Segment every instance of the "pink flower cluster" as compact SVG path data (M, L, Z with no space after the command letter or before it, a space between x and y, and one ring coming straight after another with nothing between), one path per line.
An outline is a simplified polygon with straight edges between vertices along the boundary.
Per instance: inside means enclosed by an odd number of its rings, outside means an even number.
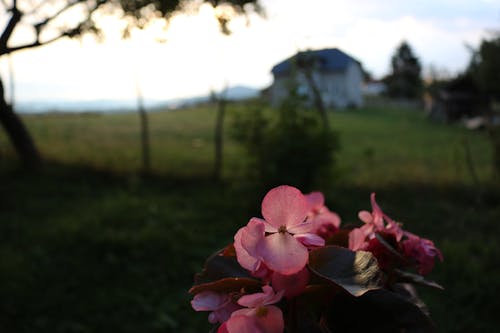
M371 198L372 212L364 211L359 212L358 216L364 225L359 228L352 230L349 235L349 248L354 251L361 250L372 252L378 260L380 266L384 269L394 268L396 266L402 266L411 265L416 266L419 274L424 275L430 273L434 265L436 256L442 261L443 257L439 249L437 249L432 241L420 237L402 229L400 224L396 222L384 213L375 200L375 193L371 193Z
M234 237L234 245L238 263L254 276L262 279L266 283L262 293L241 296L235 302L236 295L226 295L210 291L198 293L192 301L193 308L198 311L211 311L209 318L210 323L221 322L218 333L253 332L263 332L268 333L283 332L284 327L282 311L272 304L277 303L282 297L291 298L301 293L309 282L309 273L306 267L308 260L308 252L310 248L324 246L326 236L338 229L340 225L340 217L335 213L330 211L324 204L323 193L315 192L305 195L296 188L289 186L279 186L269 191L264 198L262 204L262 218L252 218L245 227L238 230Z
M280 333L286 328L280 304L284 299L289 300L303 293L310 282L309 253L314 249L322 247L340 231L341 220L338 215L327 208L323 194L319 192L304 194L296 188L289 186L280 186L270 190L263 199L261 208L262 218L251 218L246 226L239 229L235 235L233 245L236 256L237 263L247 271L249 275L262 283L262 292L248 293L244 289L227 293L219 290L203 290L195 294L191 304L196 311L209 311L209 322L220 324L217 333L242 333L247 332ZM430 240L424 239L403 230L399 224L384 214L375 201L375 194L371 194L372 212L360 211L359 217L364 224L360 227L350 231L348 235L349 249L355 251L361 250L372 252L382 269L388 269L402 261L412 262L421 274L426 274L432 269L435 257L442 259L441 253Z
M329 211L324 205L324 199L321 193L315 192L305 196L296 188L289 186L280 186L269 191L264 198L262 204L262 214L264 219L252 218L246 226L242 228L236 233L234 245L240 265L260 277L273 273L287 276L298 273L305 268L308 260L308 248L324 246L326 240L315 233L329 225L338 228L340 224L340 219L336 214Z
M193 308L197 311L212 311L209 316L209 321L212 323L220 322L222 324L217 331L218 333L251 332L274 333L283 332L284 328L284 323L282 311L277 307L273 305L279 301L282 297L283 291L275 293L272 287L267 285L262 288L263 293L258 293L242 296L235 302L227 295L209 291L202 292L196 295L191 303Z

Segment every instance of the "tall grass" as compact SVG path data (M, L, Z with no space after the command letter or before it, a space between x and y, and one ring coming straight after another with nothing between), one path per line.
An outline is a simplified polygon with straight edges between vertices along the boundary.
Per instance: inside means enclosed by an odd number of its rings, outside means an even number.
M337 157L338 163L337 173L343 182L373 186L406 183L447 184L473 184L476 177L480 183L488 183L492 176L492 149L484 133L467 130L459 125L446 125L429 122L424 113L412 109L384 108L380 107L330 113L332 126L339 133L342 148ZM28 115L24 119L44 157L49 160L67 164L86 165L101 169L123 172L134 172L140 168L141 157L139 116L133 113L119 114L54 114ZM215 108L201 107L181 110L150 113L152 157L153 170L157 173L180 175L209 174L214 158L213 137L215 117ZM246 157L243 149L226 133L225 138L225 173L230 177L242 169ZM243 105L229 105L227 132L231 131L231 123L235 115L247 111ZM14 156L3 132L0 132L0 155ZM272 109L266 109L266 113L273 113ZM467 163L468 153L472 163Z

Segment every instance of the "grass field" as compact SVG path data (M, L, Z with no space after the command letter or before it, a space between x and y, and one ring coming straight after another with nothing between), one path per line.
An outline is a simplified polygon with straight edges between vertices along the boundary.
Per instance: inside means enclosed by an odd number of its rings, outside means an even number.
M4 135L0 132L0 332L208 332L207 316L190 310L188 292L194 272L200 270L204 260L210 253L230 242L234 232L252 216L258 216L263 189L246 180L245 166L248 159L243 149L226 134L223 182L212 182L214 110L208 107L150 113L153 174L147 177L140 177L139 117L135 114L48 114L24 116L25 120L47 162L47 167L35 174L17 169L14 156ZM317 183L317 189L325 192L329 207L339 213L345 222L354 222L359 209L369 209L369 194L374 190L382 208L391 216L404 222L407 229L433 240L443 252L445 259L430 276L446 287L444 292L421 290L440 332L491 332L500 327L500 318L494 314L500 307L499 227L500 213L500 191L491 174L491 149L484 133L467 131L461 127L430 123L420 111L402 109L367 108L361 110L331 113L332 126L339 132L341 145L332 179ZM230 105L225 132L231 132L232 117L246 108L241 105Z

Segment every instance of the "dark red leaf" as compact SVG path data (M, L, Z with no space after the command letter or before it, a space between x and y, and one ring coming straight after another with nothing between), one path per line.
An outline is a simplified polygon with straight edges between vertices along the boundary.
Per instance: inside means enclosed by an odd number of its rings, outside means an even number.
M234 292L251 293L259 291L262 287L262 283L258 280L246 278L224 278L213 282L198 284L192 287L189 291L189 293L194 294L204 291L213 291L221 293L229 293Z

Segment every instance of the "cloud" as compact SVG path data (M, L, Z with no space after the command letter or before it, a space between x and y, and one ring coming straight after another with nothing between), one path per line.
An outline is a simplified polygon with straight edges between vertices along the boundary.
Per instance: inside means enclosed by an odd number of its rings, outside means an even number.
M301 49L312 48L338 47L361 61L367 69L378 77L388 73L390 58L400 42L407 39L424 66L432 65L455 72L465 67L470 56L463 43L477 46L487 29L498 24L500 13L499 0L474 2L462 0L417 1L365 0L310 1L269 0L262 2L267 11L267 20L251 15L251 23L248 28L244 17L233 22L234 33L228 37L221 35L210 8L205 5L197 16L181 15L173 19L167 32L161 35L167 43L155 43L158 31L137 33L132 41L121 41L116 33L101 45L87 37L81 42L64 40L45 47L17 53L13 56L16 84L16 95L21 99L36 98L61 99L135 98L137 79L145 96L149 98L171 98L205 94L211 89L221 89L227 82L231 85L241 84L262 87L271 83L270 71L273 65ZM0 59L0 73L3 78L9 77L5 59ZM112 27L114 22L106 21Z
M476 45L482 34L482 30L464 30L460 34L440 27L430 21L422 21L410 16L406 16L394 20L388 21L376 19L361 19L356 22L351 30L345 35L336 37L336 44L341 45L364 63L366 67L378 76L384 75L389 69L390 59L396 48L403 40L408 41L423 65L436 65L440 67L447 67L452 71L458 71L464 68L470 57L464 43L469 43Z

